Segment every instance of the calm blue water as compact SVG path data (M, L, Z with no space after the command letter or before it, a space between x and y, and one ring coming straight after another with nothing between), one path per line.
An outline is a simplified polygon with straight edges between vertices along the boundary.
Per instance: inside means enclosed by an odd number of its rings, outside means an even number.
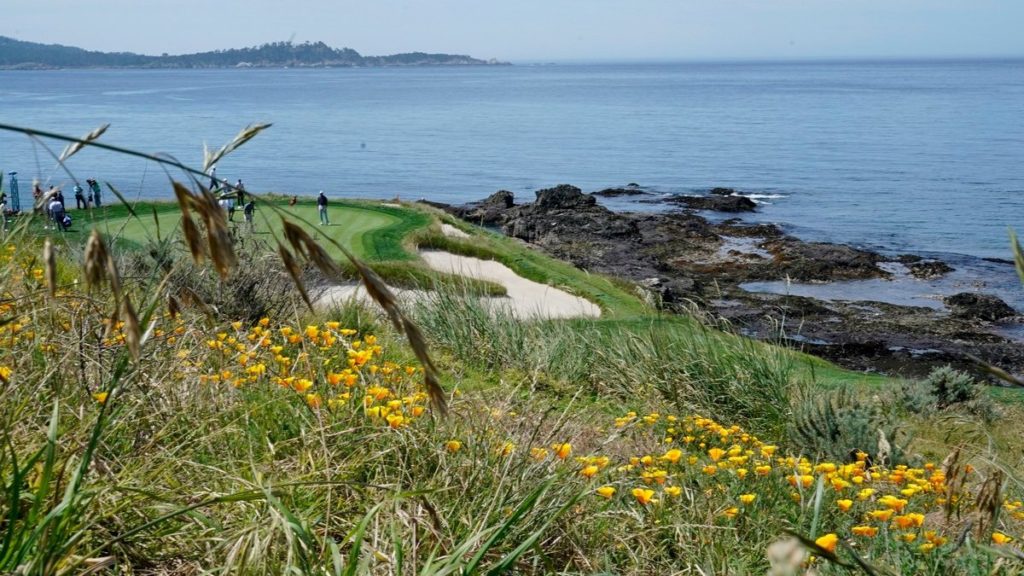
M162 153L199 165L204 141L219 147L250 121L274 122L273 128L218 165L220 178L243 178L251 190L309 194L322 188L334 196L423 198L454 202L480 198L502 187L527 200L537 188L568 182L589 190L633 182L667 193L726 186L768 195L757 219L783 223L799 235L904 251L924 251L1008 258L1007 227L1024 228L1024 61L882 63L573 65L451 69L110 71L0 72L0 121L80 135L105 122L112 123L106 142ZM69 162L75 174L109 180L131 196L171 197L162 170L141 160L87 150ZM59 184L68 180L41 148L21 136L0 133L0 168L19 170L23 191L32 177Z

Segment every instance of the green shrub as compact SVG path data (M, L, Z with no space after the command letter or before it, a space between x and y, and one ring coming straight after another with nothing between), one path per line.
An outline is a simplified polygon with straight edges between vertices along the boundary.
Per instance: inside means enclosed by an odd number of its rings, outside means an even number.
M822 398L812 397L803 399L795 408L789 437L794 449L808 456L828 458L843 461L855 461L858 451L867 454L871 463L895 465L907 463L909 438L899 429L897 417L878 399L864 399L855 397L850 389L842 388Z

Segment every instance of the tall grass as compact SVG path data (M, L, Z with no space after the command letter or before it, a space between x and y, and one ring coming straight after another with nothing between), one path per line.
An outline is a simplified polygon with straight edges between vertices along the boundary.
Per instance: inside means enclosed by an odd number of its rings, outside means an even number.
M575 386L583 386L592 397L611 395L628 404L632 400L659 395L680 411L696 411L725 420L740 422L754 430L776 436L784 432L797 386L791 356L781 349L734 337L690 318L675 317L652 317L632 320L520 321L504 308L452 289L441 289L411 313L433 341L461 363L490 371L519 371L535 379L542 376Z

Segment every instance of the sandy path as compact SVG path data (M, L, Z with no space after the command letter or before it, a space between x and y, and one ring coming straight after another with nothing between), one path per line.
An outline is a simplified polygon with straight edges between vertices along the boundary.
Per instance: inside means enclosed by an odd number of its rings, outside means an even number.
M600 316L600 308L589 301L556 288L523 278L501 263L457 255L441 251L423 251L419 253L428 266L435 270L498 283L506 288L507 297L485 297L480 299L485 305L504 310L521 319L544 319ZM353 283L326 288L317 298L315 303L318 307L327 308L354 299L364 302L371 302L363 286ZM431 293L426 291L391 288L398 299L407 305L413 305L431 297Z

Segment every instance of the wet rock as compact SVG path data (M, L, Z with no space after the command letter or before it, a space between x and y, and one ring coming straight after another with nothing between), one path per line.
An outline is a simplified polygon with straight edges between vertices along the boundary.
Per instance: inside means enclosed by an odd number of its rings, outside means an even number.
M998 297L987 294L965 292L944 298L944 303L950 308L953 315L962 318L977 319L989 321L994 321L1014 316L1016 315L1016 311Z
M462 207L460 217L468 221L482 225L489 226L499 225L504 222L507 210L514 206L514 194L506 190L500 190L481 201L468 204Z
M908 266L911 275L917 278L926 279L936 278L951 272L955 269L942 261L932 260L930 261L921 261L913 263Z
M547 211L561 209L588 208L596 205L596 198L585 194L579 188L569 185L563 184L552 188L543 189L536 192L536 200L533 205L536 210L543 211Z
M736 194L736 190L732 188L724 187L715 187L710 190L710 194L714 195L725 196L730 196Z
M608 197L616 197L633 196L648 195L649 193L645 191L635 184L631 184L625 187L609 188L590 193L591 196Z
M685 207L696 210L706 210L731 213L746 212L751 212L755 210L756 204L750 199L743 196L678 196L667 199L667 202L685 206Z
M878 254L844 245L818 242L805 242L792 238L787 237L764 243L765 248L774 255L776 267L791 279L803 281L822 281L875 278L890 276L877 265L883 258Z

